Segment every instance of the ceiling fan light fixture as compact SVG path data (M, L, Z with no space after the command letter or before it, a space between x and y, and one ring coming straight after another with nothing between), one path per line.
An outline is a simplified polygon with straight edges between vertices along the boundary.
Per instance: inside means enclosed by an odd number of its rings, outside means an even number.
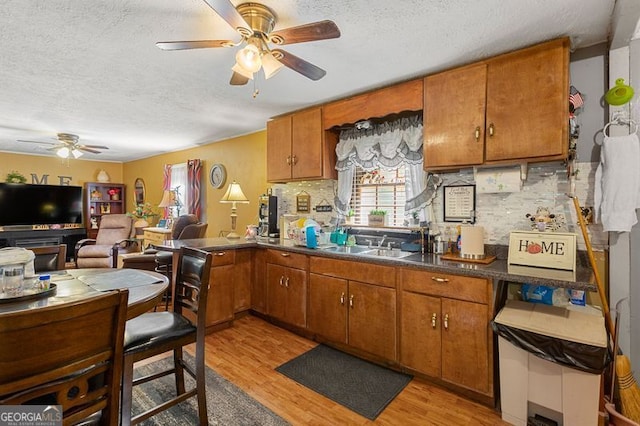
M246 78L251 79L253 79L253 73L247 70L239 64L237 62L231 69L235 72L241 75Z
M79 150L74 148L74 149L71 150L71 153L75 159L76 159L82 156L84 154Z
M61 147L61 148L57 150L56 155L60 157L61 158L68 158L70 151L68 147Z
M281 70L285 66L275 58L271 52L268 52L263 55L262 60L262 65L265 76L265 79L269 79Z
M237 52L236 57L236 61L239 66L252 73L257 72L261 68L262 64L260 57L260 50L256 46L252 44L248 44L247 46Z

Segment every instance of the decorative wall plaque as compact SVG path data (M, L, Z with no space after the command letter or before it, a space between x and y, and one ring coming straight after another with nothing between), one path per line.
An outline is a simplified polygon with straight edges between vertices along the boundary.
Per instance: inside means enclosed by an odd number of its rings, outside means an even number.
M296 209L298 213L309 213L310 211L310 195L305 191L303 191L296 195Z
M475 185L452 185L448 186L443 186L443 196L444 222L460 222L475 223L475 195L476 189Z

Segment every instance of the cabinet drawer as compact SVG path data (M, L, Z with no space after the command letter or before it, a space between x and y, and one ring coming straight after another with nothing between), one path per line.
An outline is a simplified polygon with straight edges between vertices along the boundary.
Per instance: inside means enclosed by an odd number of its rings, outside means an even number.
M303 254L287 252L283 251L268 249L267 256L267 263L276 264L280 265L299 269L308 270L308 260L307 256Z
M490 295L490 281L485 279L440 273L438 272L413 270L409 269L401 269L401 280L403 290L424 294L434 295L480 303L489 303Z
M235 260L235 250L223 250L219 251L211 251L213 257L212 262L212 267L234 264Z
M384 286L392 288L396 287L395 271L394 267L379 265L368 263L364 264L356 261L346 261L320 257L311 257L310 264L310 271L314 273L332 276L345 279Z

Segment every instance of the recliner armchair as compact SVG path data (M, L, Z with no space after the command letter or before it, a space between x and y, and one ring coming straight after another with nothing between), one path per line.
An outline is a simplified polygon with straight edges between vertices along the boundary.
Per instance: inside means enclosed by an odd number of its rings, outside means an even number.
M170 264L172 260L172 253L165 251L159 251L154 248L149 248L137 256L129 256L123 260L123 268L130 268L155 271L157 262ZM194 239L204 237L208 224L199 222L197 216L192 214L187 214L179 217L175 222L172 231L170 239L174 240L181 239Z
M133 218L124 214L111 214L102 216L99 227L98 233L96 239L84 239L77 242L74 255L76 267L81 268L115 268L117 265L117 260L118 254L139 251L139 242L134 238L135 234L135 230Z

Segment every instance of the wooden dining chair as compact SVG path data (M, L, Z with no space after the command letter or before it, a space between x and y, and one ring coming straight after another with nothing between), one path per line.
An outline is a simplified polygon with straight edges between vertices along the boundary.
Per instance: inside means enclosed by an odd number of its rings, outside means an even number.
M34 263L34 269L36 273L44 272L47 271L62 270L66 269L66 252L67 248L66 244L59 244L61 245L33 247L28 248L35 254Z
M91 424L112 425L119 423L119 392L121 381L123 354L123 340L126 318L128 290L117 290L90 298L64 304L0 315L0 399L0 405L61 405L64 425L73 425L91 420Z
M151 312L143 314L128 321L125 331L122 397L122 425L126 426L139 423L193 396L197 396L199 421L200 425L208 425L206 399L204 351L206 321L207 299L212 258L211 253L195 249L182 247L180 251L171 311ZM176 396L156 406L137 416L132 417L132 400L133 386L175 373ZM169 351L173 352L173 366L169 369L133 380L133 366L137 362ZM186 363L183 358L183 347L195 342L195 367ZM185 388L184 371L195 379L195 387L187 391Z

